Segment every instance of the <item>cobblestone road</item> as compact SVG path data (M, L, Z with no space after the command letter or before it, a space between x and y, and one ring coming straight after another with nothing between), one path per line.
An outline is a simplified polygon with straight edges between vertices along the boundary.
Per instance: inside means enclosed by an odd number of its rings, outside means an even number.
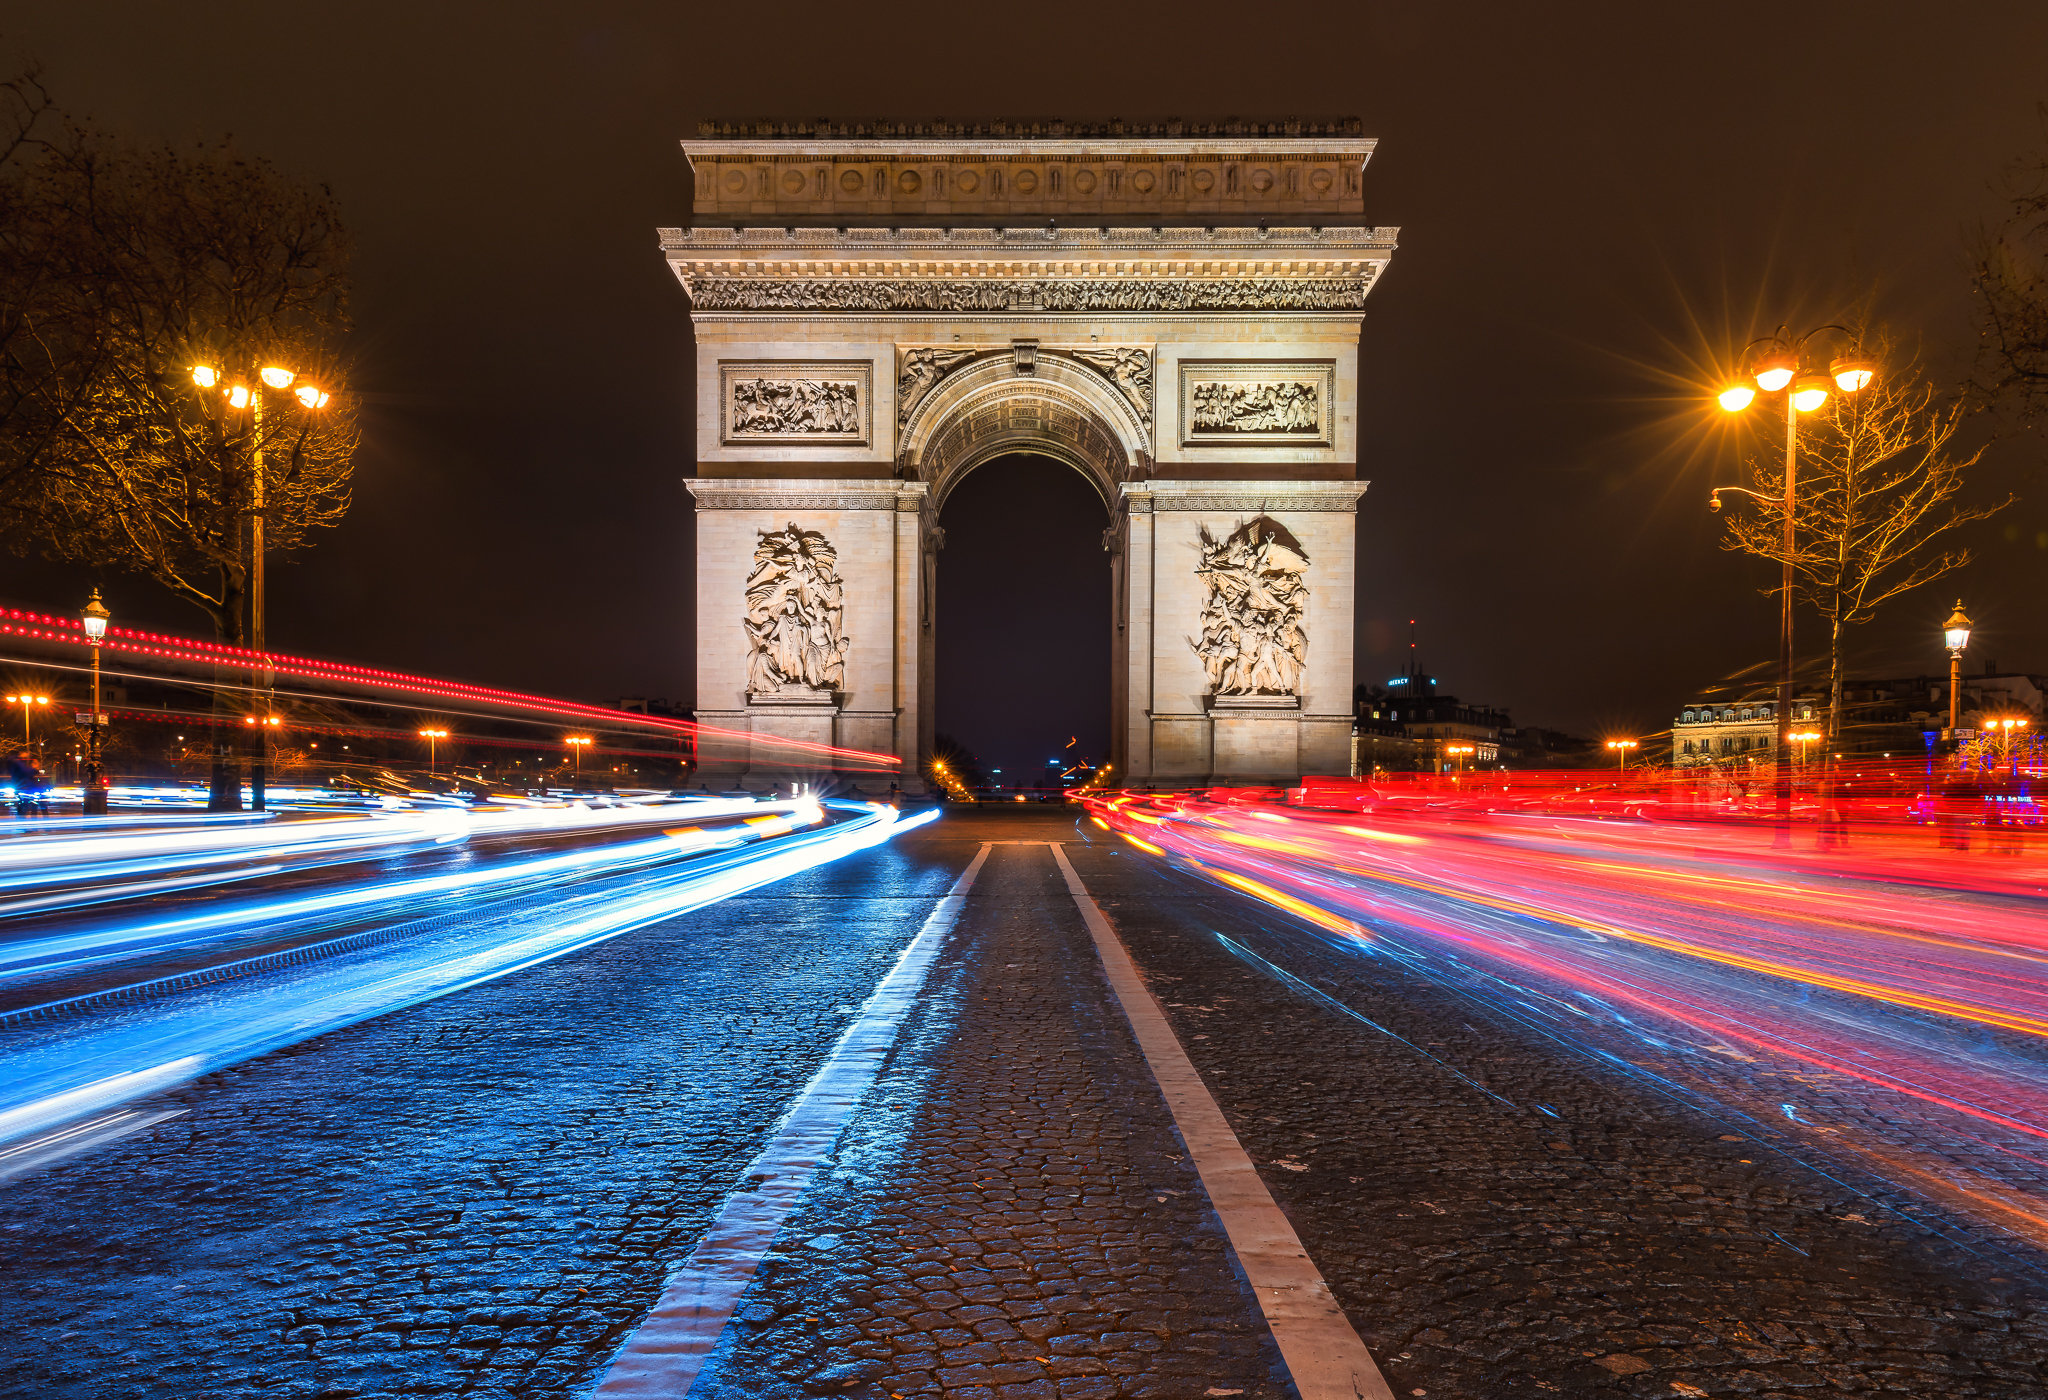
M1055 811L955 814L886 848L502 982L311 1042L191 1087L185 1115L99 1154L0 1188L0 1393L43 1396L551 1396L583 1393L708 1219L858 1002L983 841L1062 841L1398 1394L1481 1400L1549 1394L2039 1396L2048 1393L2041 1260L1991 1252L1966 1229L1879 1208L1859 1180L1742 1133L1640 1078L1620 1078L1457 986L1337 950L1264 908L1181 876ZM880 1082L817 1189L782 1233L696 1394L723 1396L1276 1396L1289 1393L1276 1356L1044 847L997 847Z

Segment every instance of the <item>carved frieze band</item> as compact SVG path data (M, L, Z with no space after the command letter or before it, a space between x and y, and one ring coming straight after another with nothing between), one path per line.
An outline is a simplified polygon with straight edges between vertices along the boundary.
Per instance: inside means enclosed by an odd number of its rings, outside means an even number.
M1069 280L1034 282L700 278L689 283L693 306L699 312L801 310L860 312L1037 310L1042 311L1361 311L1370 283L1364 279L1233 279L1171 281Z
M793 482L786 488L771 479L690 478L684 483L695 499L698 510L834 510L915 512L927 489L923 483L889 481L850 482L840 487L827 487L816 481Z
M1366 488L1364 483L1323 491L1295 488L1255 492L1240 489L1229 493L1182 489L1155 489L1155 482L1126 484L1122 489L1132 514L1148 514L1156 512L1357 513L1358 500ZM1183 488L1197 483L1157 483L1172 488Z
M720 361L721 440L726 444L865 445L871 440L872 363L865 361L830 362Z

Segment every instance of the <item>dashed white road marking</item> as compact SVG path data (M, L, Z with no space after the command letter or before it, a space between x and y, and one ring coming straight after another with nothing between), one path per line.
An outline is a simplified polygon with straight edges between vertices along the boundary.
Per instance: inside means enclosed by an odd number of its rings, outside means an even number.
M753 1185L731 1196L688 1260L670 1275L661 1298L637 1330L628 1337L594 1394L599 1397L642 1397L646 1400L684 1400L754 1276L761 1258L797 1205L878 1073L942 943L964 909L966 894L989 855L990 843L985 844L926 921L807 1086L742 1180Z
M1111 985L1158 1084L1288 1368L1302 1400L1393 1400L1393 1391L1276 1203L1136 970L1123 944L1071 865L1060 843L1048 843L1097 949Z

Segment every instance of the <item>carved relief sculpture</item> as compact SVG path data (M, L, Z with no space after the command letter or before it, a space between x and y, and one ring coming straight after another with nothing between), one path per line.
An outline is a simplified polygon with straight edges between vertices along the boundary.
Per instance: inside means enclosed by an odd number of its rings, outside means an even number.
M902 370L898 380L897 404L899 425L905 423L918 403L937 382L952 370L973 357L973 351L925 347L907 350L904 354Z
M854 383L798 379L770 380L757 378L737 381L732 385L732 428L735 435L798 435L855 433L858 429L857 391Z
M1104 349L1077 349L1069 352L1078 360L1093 367L1115 382L1120 390L1138 412L1142 421L1148 425L1152 422L1153 389L1151 352L1142 348L1116 347Z
M1201 531L1201 560L1195 572L1207 584L1207 599L1201 618L1202 636L1187 640L1205 666L1210 694L1221 696L1298 696L1306 661L1307 636L1302 624L1309 592L1302 577L1310 563L1284 528L1261 514L1219 542Z
M726 443L861 444L869 437L869 391L872 369L865 361L848 364L742 363L720 365L723 438Z
M851 644L841 633L845 587L836 574L836 551L821 532L805 530L791 522L783 531L760 531L752 572L746 584L746 625L751 651L748 673L749 695L784 696L807 691L822 696L844 688L844 657Z
M1246 383L1196 381L1192 389L1192 426L1196 432L1240 433L1315 433L1320 427L1319 387L1315 384L1297 381Z
M1331 446L1334 440L1335 365L1329 361L1253 361L1237 362L1181 360L1179 370L1181 440L1184 446L1276 447Z

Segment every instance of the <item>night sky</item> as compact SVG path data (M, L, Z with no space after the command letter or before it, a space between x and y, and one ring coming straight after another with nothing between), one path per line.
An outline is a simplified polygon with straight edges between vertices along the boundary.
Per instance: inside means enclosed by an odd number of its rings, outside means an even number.
M2047 141L2034 105L2048 97L2048 5L2026 0L1951 6L1893 3L1788 7L1336 5L1084 8L438 4L295 7L48 3L16 7L2 42L41 57L60 101L110 127L139 136L235 138L338 194L358 242L356 313L367 431L352 517L319 548L273 571L273 646L597 700L633 693L691 699L692 349L685 297L657 251L654 228L688 218L686 167L676 143L703 117L1273 116L1358 114L1382 144L1365 177L1367 221L1402 227L1401 249L1369 300L1362 351L1359 678L1382 681L1404 664L1409 618L1420 619L1421 661L1459 695L1578 732L1658 729L1692 692L1775 655L1774 606L1754 592L1767 567L1719 551L1707 488L1735 480L1737 439L1706 403L1715 358L1777 323L1832 321L1866 291L1948 378L1960 372L1972 333L1963 253L2003 165ZM1009 460L962 486L948 530L987 548L943 563L940 726L1004 767L1106 700L1106 651L1099 504L1050 465ZM1862 664L1883 674L1941 667L1935 629L1959 592L1981 627L1973 658L2048 671L2048 625L2035 597L2048 570L2048 497L2037 438L1999 445L1976 489L2026 498L1979 533L1982 562L1897 604L1858 638ZM53 608L77 604L83 574L0 561L0 598ZM120 617L198 631L202 620L143 581L106 579Z

